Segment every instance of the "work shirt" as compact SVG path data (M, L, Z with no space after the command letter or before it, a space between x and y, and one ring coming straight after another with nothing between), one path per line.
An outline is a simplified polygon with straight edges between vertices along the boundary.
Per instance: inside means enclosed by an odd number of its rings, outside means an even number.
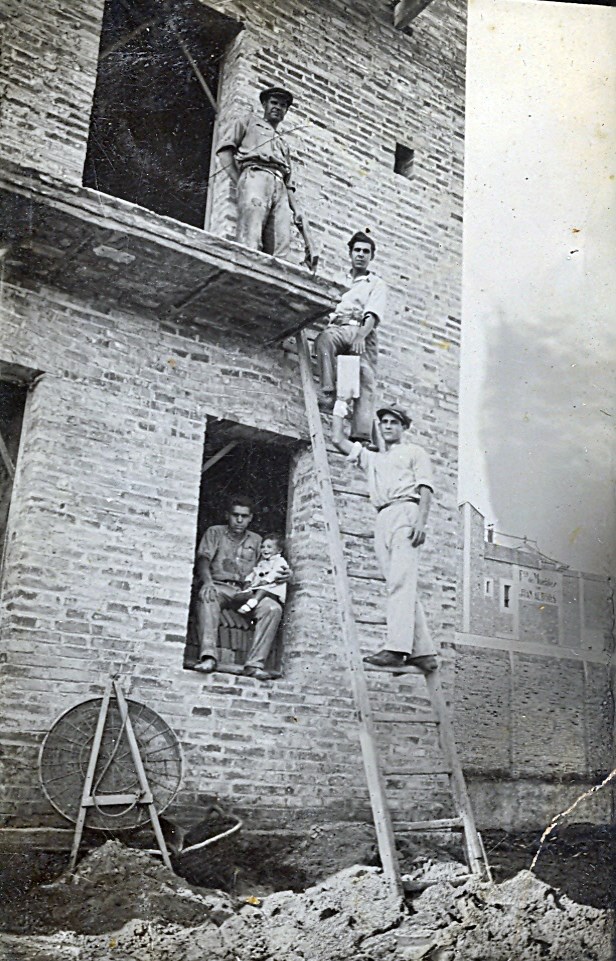
M243 582L255 566L260 550L262 539L259 535L251 531L246 531L242 537L237 539L230 536L227 525L215 525L207 529L201 538L196 557L205 559L209 562L212 579L217 582Z
M360 467L366 471L371 502L379 510L397 501L419 500L421 485L434 490L432 469L429 457L424 448L412 443L403 443L395 444L385 452L369 451L357 441L348 455L349 460L357 462Z
M268 168L279 174L290 189L294 189L291 179L292 172L289 146L280 133L266 120L252 114L246 119L237 119L231 123L217 147L217 154L226 149L233 148L235 152L235 158L241 172L246 166L253 165Z
M343 294L336 308L330 316L330 323L337 325L347 323L351 320L361 322L366 313L375 314L377 325L383 318L385 313L387 297L387 287L384 281L375 274L370 272L355 277L351 277L349 289Z

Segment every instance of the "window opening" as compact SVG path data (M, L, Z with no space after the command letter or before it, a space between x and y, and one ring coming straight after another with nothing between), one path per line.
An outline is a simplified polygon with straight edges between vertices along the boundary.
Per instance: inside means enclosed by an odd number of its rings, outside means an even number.
M413 171L415 150L402 144L397 143L395 149L394 172L408 179L411 179Z
M494 586L492 578L486 578L484 584L484 592L486 597L493 597L494 591Z
M215 108L221 64L227 46L242 28L240 23L209 8L197 0L179 0L171 7L157 0L105 0L97 76L83 181L85 185L201 228L204 222L216 116Z
M512 590L513 585L512 582L501 582L500 595L500 604L501 610L508 610L511 608Z
M286 534L288 493L291 459L295 445L273 435L266 440L254 431L222 420L208 430L204 450L195 552L204 533L210 526L226 524L226 508L229 497L236 495L248 496L254 503L256 509L249 529L262 536L271 532ZM219 670L240 674L254 635L252 631L236 627L238 617L223 613L218 633L217 657ZM195 556L195 572L184 660L184 667L192 668L198 659L199 651L196 611L196 599L198 588ZM282 651L284 616L276 640L266 666L270 670L279 670Z
M27 391L25 386L0 380L0 556L3 555L6 537L7 525L15 472L15 466L20 442Z

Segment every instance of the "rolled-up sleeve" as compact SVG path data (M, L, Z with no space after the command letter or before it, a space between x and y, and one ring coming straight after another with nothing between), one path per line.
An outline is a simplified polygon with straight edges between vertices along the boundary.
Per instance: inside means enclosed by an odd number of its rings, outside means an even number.
M204 533L199 544L197 552L197 556L211 562L215 555L218 547L218 538L216 530L212 527L209 527Z
M230 148L237 150L240 146L246 133L246 123L242 120L237 118L224 129L223 134L217 146L216 151L217 154Z
M364 313L370 313L376 316L378 324L382 321L385 315L387 300L387 287L384 281L378 277L370 290L368 297L364 306Z
M416 447L413 453L413 466L415 475L417 491L419 492L420 487L424 486L434 492L434 483L432 465L429 457L425 450L420 447Z

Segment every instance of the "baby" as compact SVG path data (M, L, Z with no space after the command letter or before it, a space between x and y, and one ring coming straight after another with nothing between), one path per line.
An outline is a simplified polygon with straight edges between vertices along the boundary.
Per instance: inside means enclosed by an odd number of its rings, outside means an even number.
M287 590L287 583L291 576L291 570L281 553L284 548L284 541L281 535L271 532L264 537L261 545L259 561L250 573L245 579L246 589L233 598L233 606L240 614L250 614L264 597L271 597L284 606Z

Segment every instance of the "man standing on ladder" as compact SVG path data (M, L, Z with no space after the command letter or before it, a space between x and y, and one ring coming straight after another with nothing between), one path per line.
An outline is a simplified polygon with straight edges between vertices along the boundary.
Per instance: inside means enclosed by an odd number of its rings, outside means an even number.
M433 491L432 467L426 451L418 445L401 441L411 422L405 411L395 405L378 409L375 426L379 447L378 451L369 450L360 443L347 439L344 432L345 402L338 400L334 408L332 440L337 449L366 472L371 502L377 510L375 530L375 550L387 586L387 626L388 648L363 660L372 665L391 668L413 665L428 674L437 668L436 652L429 633L423 606L417 598L417 584L419 549L425 540L427 520Z
M251 114L247 120L236 119L223 134L216 151L222 166L236 187L238 216L236 239L240 244L286 260L290 247L292 222L301 231L303 227L303 218L296 205L289 145L277 130L293 101L292 93L280 87L272 87L261 91L260 98L264 113L261 118Z
M378 356L377 327L383 319L386 307L387 289L384 281L369 269L377 246L368 234L358 231L351 238L348 243L351 266L349 289L343 294L339 303L330 316L329 324L316 338L315 345L317 366L320 388L318 395L319 408L327 413L333 409L336 398L336 367L338 355L353 355L358 358L360 373L359 396L355 402L351 430L352 440L370 441L374 409L374 394L376 383L376 369Z

